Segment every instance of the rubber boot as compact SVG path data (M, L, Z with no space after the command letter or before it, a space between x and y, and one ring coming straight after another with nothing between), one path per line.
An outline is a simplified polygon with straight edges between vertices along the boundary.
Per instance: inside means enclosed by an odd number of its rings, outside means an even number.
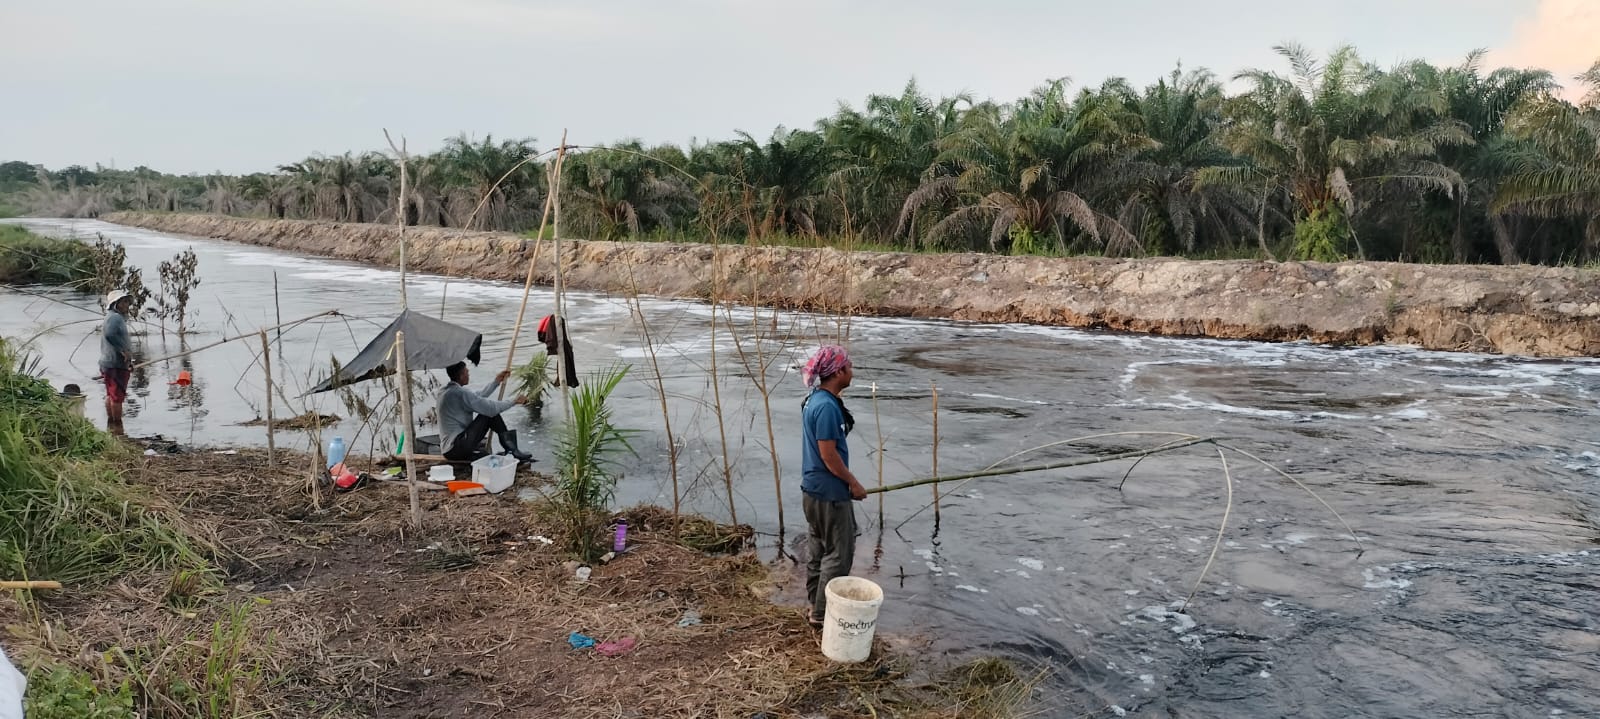
M505 454L512 456L520 462L531 462L535 459L529 454L520 450L518 446L516 431L512 430L499 434L499 440Z

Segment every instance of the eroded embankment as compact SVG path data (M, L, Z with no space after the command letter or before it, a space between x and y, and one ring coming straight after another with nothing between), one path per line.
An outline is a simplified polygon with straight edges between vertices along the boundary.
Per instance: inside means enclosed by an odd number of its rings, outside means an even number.
M1339 263L1016 257L976 254L909 254L750 246L584 241L567 245L564 266L568 287L607 292L707 299L715 286L724 300L826 312L1029 323L1215 338L1355 344L1408 344L1436 350L1460 350L1549 357L1600 356L1600 271L1532 266L1425 265L1367 262ZM207 215L123 212L102 219L126 225L389 266L398 262L398 232L395 226L288 220L257 220ZM548 285L553 279L550 242L537 251L534 243L509 234L409 227L408 266L416 271L494 280L523 281L532 254L542 252L534 280Z

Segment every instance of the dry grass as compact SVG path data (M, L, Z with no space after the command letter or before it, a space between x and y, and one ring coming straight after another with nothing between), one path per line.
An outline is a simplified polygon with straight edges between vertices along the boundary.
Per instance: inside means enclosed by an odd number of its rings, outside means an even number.
M911 683L912 667L879 648L872 662L843 669L826 662L799 611L769 603L768 569L750 554L710 556L672 541L670 514L629 510L632 549L579 583L559 549L532 537L545 532L527 505L505 496L462 498L428 492L423 535L410 531L405 485L382 483L342 496L326 510L312 511L302 472L268 467L262 452L181 454L130 460L127 476L169 498L222 552L214 580L174 575L131 577L109 589L83 594L67 591L42 603L0 598L0 618L12 631L8 646L23 663L68 664L112 688L127 679L148 716L491 717L739 717L857 716L972 717L1009 716L1014 703L996 713L983 692L949 691L972 682ZM567 646L572 630L603 640L634 637L638 649L614 659ZM744 536L745 528L700 528L709 537ZM1032 686L1003 671L994 687ZM701 624L679 628L679 618L697 609ZM220 709L184 701L222 696Z

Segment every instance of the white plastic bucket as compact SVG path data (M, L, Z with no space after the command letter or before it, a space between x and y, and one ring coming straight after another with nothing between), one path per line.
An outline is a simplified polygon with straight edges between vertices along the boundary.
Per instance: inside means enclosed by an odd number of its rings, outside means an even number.
M877 584L862 578L846 576L833 579L825 586L826 606L821 648L824 655L831 660L843 663L864 662L870 654L876 621L883 598L883 592Z

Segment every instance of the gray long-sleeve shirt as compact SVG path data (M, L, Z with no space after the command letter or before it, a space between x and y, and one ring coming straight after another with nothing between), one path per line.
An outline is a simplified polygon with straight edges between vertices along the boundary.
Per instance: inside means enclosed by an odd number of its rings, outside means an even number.
M497 378L477 393L451 380L437 395L437 407L439 420L441 448L449 448L456 438L477 415L496 416L515 406L515 402L496 400L489 397L500 386Z
M124 316L114 311L108 311L103 327L99 365L100 369L129 369L130 365L126 358L132 352L131 341Z

